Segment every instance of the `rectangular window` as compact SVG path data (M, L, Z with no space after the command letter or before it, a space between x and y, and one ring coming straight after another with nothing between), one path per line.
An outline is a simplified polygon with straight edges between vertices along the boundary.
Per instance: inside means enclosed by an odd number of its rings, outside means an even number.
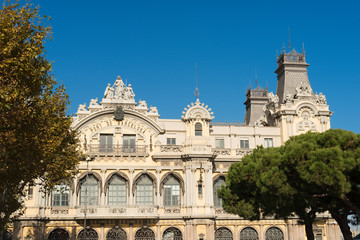
M198 183L198 197L201 199L203 196L203 187L202 183Z
M100 134L100 141L99 152L113 152L113 134Z
M215 147L218 148L224 148L224 139L215 139Z
M176 138L167 138L167 145L176 145Z
M27 194L28 200L34 199L33 198L33 185L29 185L27 190Z
M126 153L132 153L136 152L136 135L124 135L123 138L123 152Z
M240 148L248 149L249 147L249 140L247 139L241 139L240 142Z
M273 138L264 138L264 146L265 148L272 147L273 147Z
M70 189L69 185L64 184L60 184L55 186L52 192L52 206L69 206L69 201Z

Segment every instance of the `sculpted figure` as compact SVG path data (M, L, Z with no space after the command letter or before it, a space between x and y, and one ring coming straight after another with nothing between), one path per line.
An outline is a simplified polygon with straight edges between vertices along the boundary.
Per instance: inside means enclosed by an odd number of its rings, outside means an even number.
M114 88L110 86L110 83L108 83L108 87L107 85L104 95L104 99L112 99L113 97L114 92Z
M284 100L284 103L287 103L292 101L292 95L290 93L286 92Z
M158 113L157 107L150 106L150 110L149 113L155 114L159 114Z
M120 77L118 77L118 78L115 82L114 87L115 85L115 97L116 99L120 99L122 97L124 90L124 84Z
M125 88L125 91L123 97L125 100L134 99L135 95L133 92L131 85L130 83L128 86L128 87Z
M78 112L84 111L88 111L86 109L86 103L82 104L80 104L78 108Z
M147 104L145 100L141 100L140 98L139 103L139 107L146 108L147 108Z
M318 94L320 95L316 95L317 99L317 103L322 104L327 104L327 101L325 95L322 93Z

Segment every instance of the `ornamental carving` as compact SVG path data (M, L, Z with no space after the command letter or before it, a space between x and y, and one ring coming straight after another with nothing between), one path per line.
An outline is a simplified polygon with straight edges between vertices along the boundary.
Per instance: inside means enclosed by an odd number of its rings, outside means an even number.
M125 85L120 76L118 76L118 77L113 85L111 87L111 84L109 83L105 90L103 100L107 99L111 100L113 99L117 100L134 101L134 99L135 95L131 86L131 84L130 84L127 86Z
M304 130L309 129L311 131L316 131L317 129L317 128L316 124L309 120L310 116L311 118L311 110L308 108L303 108L302 113L301 111L301 116L303 120L297 124L297 130L300 131L306 131Z
M106 240L127 240L127 235L125 231L121 228L119 226L115 226L115 227L109 230L106 236Z
M240 156L244 156L252 153L252 150L244 150L238 149L240 150L236 150L236 155Z
M51 214L58 215L56 214L61 214L65 215L69 214L69 210L67 209L51 209Z
M118 213L123 214L121 213L126 213L127 209L124 207L120 208L111 208L109 209L109 213Z
M213 149L213 153L217 155L230 155L231 151L231 149Z
M306 84L305 82L301 82L296 88L296 95L297 97L306 96L311 96L312 94L312 90L310 86L311 85Z
M143 213L141 214L146 213L154 213L155 212L154 208L150 207L148 208L138 208L138 213Z
M172 213L176 214L179 214L181 212L180 208L165 208L164 211L166 214L174 214Z
M86 208L86 213L89 214L93 214L97 213L97 209L93 208L88 208L87 210ZM81 213L85 213L85 209L81 209L80 212Z
M191 103L191 107L190 105L186 106L188 107L183 109L186 110L181 113L183 113L182 120L185 121L192 119L202 119L207 121L211 121L214 117L212 116L213 114L213 112L211 112L211 108L208 108L208 105L204 106L205 104L200 102L198 98L195 103Z
M151 229L147 228L142 228L138 230L135 235L135 240L155 240L155 235L153 231Z
M160 147L160 151L163 152L182 152L182 146L180 145L161 145Z

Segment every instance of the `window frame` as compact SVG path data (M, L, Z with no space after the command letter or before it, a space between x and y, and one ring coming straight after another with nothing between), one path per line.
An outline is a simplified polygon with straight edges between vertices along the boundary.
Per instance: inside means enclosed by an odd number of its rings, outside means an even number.
M202 136L202 132L203 128L202 124L200 122L196 122L194 128L195 126L195 136Z
M176 138L174 137L167 137L167 145L176 145Z
M273 138L264 138L264 148L274 147L274 143ZM270 143L272 144L269 144Z
M128 200L127 197L128 191L128 187L127 180L120 176L116 174L115 174L109 179L107 189L107 204L111 206L122 205L126 205ZM116 178L121 181L116 183L113 182Z
M225 143L224 138L215 138L215 148L225 148Z
M84 206L85 205L85 201L86 195L84 196L82 195L86 193L86 181L93 179L96 181L96 185L95 183L88 184L87 199L87 206L94 206L99 204L99 189L100 191L99 180L92 174L87 175L83 177L80 181L79 203L80 206ZM92 199L95 199L95 201L90 200ZM96 192L95 192L91 190L96 190ZM84 190L83 188L84 185Z
M56 207L66 207L70 206L70 202L71 190L70 185L66 183L61 183L59 184L54 186L54 188L51 193L51 206ZM61 192L58 194L55 194L56 188L60 188L57 190ZM55 196L59 195L59 200L55 200ZM59 202L59 204L55 204L54 205L55 201ZM65 188L66 189L61 189L61 188ZM67 196L66 194L67 192Z

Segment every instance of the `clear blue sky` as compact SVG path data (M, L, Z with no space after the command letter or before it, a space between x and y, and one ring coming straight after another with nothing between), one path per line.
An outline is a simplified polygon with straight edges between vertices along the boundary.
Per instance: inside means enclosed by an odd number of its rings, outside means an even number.
M322 92L326 95L330 109L334 112L331 122L333 128L341 128L360 133L360 109L359 105L360 89L360 1L222 1L133 1L105 0L101 1L59 0L33 0L40 8L41 14L52 16L53 40L47 44L47 55L53 62L55 78L64 84L72 102L69 113L75 113L79 104L85 103L89 104L90 98L102 98L107 83L113 83L118 75L132 84L137 100L141 99L158 108L161 118L180 118L184 107L195 100L193 93L195 86L195 61L198 66L198 85L200 92L200 99L213 109L215 120L243 121L245 110L245 92L251 81L255 86L255 67L260 86L268 85L270 90L276 92L276 51L281 49L284 41L288 46L288 27L290 30L292 47L300 51L304 42L307 61L310 65L308 69L309 78L314 92Z

